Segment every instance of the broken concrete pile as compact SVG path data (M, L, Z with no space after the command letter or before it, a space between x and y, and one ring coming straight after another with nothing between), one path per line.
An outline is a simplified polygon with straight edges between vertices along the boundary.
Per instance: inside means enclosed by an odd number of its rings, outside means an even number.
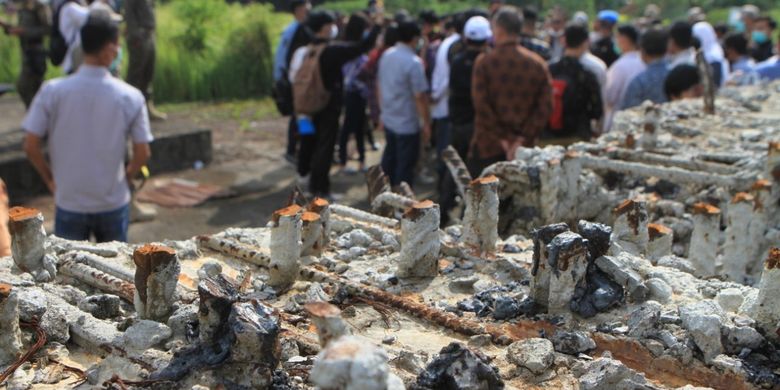
M229 230L188 240L141 244L73 242L45 234L38 210L12 209L13 256L0 260L0 384L12 389L77 387L183 389L528 389L780 389L780 251L777 247L778 151L773 119L748 116L774 102L774 93L760 101L759 91L725 91L718 112L729 126L766 126L760 133L714 131L704 137L692 123L708 121L695 102L648 107L617 117L617 131L592 144L519 151L516 161L494 165L480 178L471 178L451 150L446 155L464 203L462 224L440 229L441 208L434 202L392 192L375 169L371 207L382 215L316 199L297 198L275 212L266 227Z
M562 221L571 224L583 219L610 225L625 225L617 219L623 215L610 212L627 199L644 203L644 224L652 224L648 235L644 229L637 230L643 251L639 252L629 244L628 251L658 261L669 255L686 258L695 274L700 277L723 275L729 280L754 286L760 279L763 261L771 247L780 245L780 117L776 114L780 105L780 83L758 88L725 89L717 98L717 115L704 114L701 102L689 100L660 105L648 105L622 112L616 116L614 130L591 143L578 143L565 148L558 146L518 150L515 160L493 165L485 170L484 175L494 175L500 179L501 215L499 229L502 235L521 234L528 235L538 227Z

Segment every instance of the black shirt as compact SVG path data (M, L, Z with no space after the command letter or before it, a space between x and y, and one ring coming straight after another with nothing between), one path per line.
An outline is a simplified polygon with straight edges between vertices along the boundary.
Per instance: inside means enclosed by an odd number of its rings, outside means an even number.
M591 48L592 53L603 61L604 61L607 66L608 67L617 60L619 56L616 51L614 43L611 37L603 37L594 43Z
M374 47L377 38L382 28L376 25L371 31L369 35L359 42L349 42L339 41L329 42L327 46L323 51L320 58L320 69L324 86L331 94L331 100L329 104L342 103L343 87L343 77L342 68L348 62L366 53ZM321 42L321 40L314 39L314 43Z
M577 58L564 56L558 61L550 65L549 69L554 82L558 80L565 80L567 84L566 91L563 98L563 121L564 127L563 131L554 133L546 132L548 136L559 137L565 137L578 136L588 140L592 134L591 120L598 120L603 114L603 104L599 85L595 75L584 67Z
M474 109L471 94L471 89L473 66L476 58L484 51L472 48L470 48L455 55L451 63L449 86L449 98L448 102L449 110L449 118L452 124L466 124L473 123L474 119Z

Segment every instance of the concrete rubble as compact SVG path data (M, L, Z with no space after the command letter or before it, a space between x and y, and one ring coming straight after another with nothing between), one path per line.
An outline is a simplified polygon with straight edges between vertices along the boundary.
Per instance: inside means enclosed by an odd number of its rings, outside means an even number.
M617 114L614 131L591 143L518 150L515 160L493 165L472 179L455 154L446 155L464 204L459 224L440 229L441 211L437 203L391 192L379 168L369 173L372 212L317 199L281 205L265 228L236 228L183 241L139 244L73 242L44 234L40 212L28 208L12 212L13 256L0 259L0 384L10 388L301 389L771 389L780 388L780 173L780 83L761 89L724 89L716 99L714 118L697 100L643 107Z

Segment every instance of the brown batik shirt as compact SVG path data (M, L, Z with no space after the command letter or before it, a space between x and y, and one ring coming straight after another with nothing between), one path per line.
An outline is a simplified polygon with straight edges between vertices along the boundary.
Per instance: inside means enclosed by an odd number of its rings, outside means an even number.
M500 141L505 140L512 142L518 137L525 137L525 146L533 146L535 140L547 124L552 110L551 77L544 60L536 54L514 43L506 43L496 47L493 51L480 56L475 64L472 79L472 95L475 112L475 127L471 145L471 154L476 153L479 158L488 158L505 154Z

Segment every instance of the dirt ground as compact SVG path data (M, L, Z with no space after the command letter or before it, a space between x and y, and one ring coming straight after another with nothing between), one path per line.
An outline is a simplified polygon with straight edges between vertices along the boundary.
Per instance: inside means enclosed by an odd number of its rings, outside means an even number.
M295 168L282 157L286 142L287 118L279 117L270 100L252 100L225 103L190 103L165 105L160 108L169 113L168 121L153 123L153 132L169 129L211 129L213 141L213 163L199 170L193 169L170 174L152 175L153 179L178 178L224 187L233 191L236 196L208 201L200 206L188 208L168 208L153 206L159 213L154 221L131 224L129 238L130 242L150 242L165 239L181 240L200 234L209 234L221 231L229 227L263 227L274 210L284 205L294 185L296 175ZM353 175L341 174L335 166L331 172L333 192L345 195L340 203L367 208L367 193L363 175L358 173ZM5 138L18 132L24 113L24 107L15 95L0 96L0 135ZM52 231L54 204L51 195L23 201L25 205L43 209L47 222L47 231ZM381 156L381 151L372 151L367 146L367 164L376 164ZM418 197L432 196L431 185L421 185L418 189ZM377 142L383 143L382 134L376 134ZM349 163L356 168L356 162Z

